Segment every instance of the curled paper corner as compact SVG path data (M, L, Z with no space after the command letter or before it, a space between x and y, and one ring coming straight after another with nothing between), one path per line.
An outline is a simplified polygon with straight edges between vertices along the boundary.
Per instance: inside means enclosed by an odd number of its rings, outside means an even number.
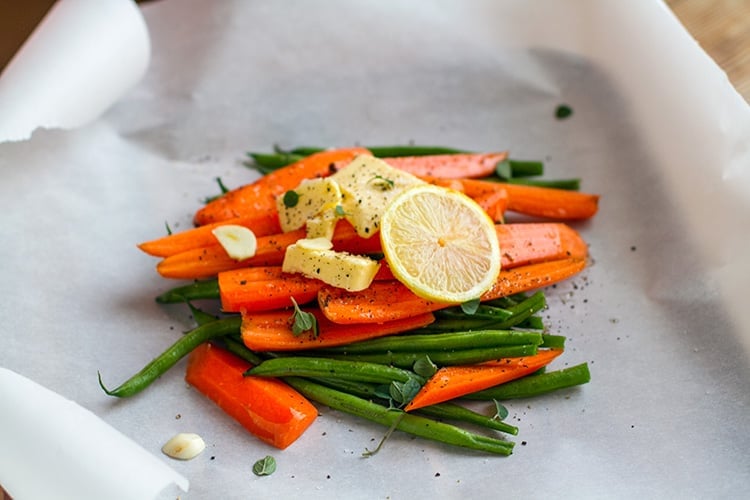
M0 415L0 483L12 498L75 498L81 500L106 498L111 499L138 499L161 498L178 489L188 492L190 482L157 458L86 409L54 392L8 369L0 367L0 399L3 403L3 410Z
M95 120L143 77L149 64L151 45L147 26L140 10L133 0L58 0L0 75L0 142L27 140L37 128L76 128Z

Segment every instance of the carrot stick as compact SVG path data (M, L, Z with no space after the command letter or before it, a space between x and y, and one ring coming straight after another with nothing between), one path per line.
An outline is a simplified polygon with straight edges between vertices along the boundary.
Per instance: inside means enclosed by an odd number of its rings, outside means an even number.
M323 282L296 274L283 273L280 266L273 267L245 268L232 270L219 273L218 280L222 309L226 312L235 312L246 311L250 312L265 311L293 306L292 297L299 305L315 300L319 291L323 286Z
M513 380L517 379L534 372L545 366L562 353L561 349L541 350L535 355L519 358L506 358L489 364L475 365L458 365L442 367L428 380L414 398L405 406L404 410L409 411L447 401Z
M564 223L552 222L501 224L495 225L501 252L501 265L503 269L509 269L528 264L567 258L586 258L588 251L587 245L579 233Z
M354 327L334 323L327 319L319 309L304 309L316 316L318 324L318 337L314 336L312 332L304 332L296 337L292 331L292 313L288 310L278 310L252 314L243 313L241 330L243 343L250 349L256 352L302 350L345 345L355 342L394 334L426 326L434 321L434 316L430 313L424 313L415 316L381 324L365 324Z
M280 449L286 448L304 433L318 415L317 409L303 396L279 379L248 376L243 376L244 372L251 367L249 363L211 344L202 344L191 353L188 361L185 380L220 407L223 411L240 423L243 427L263 441Z
M138 247L147 254L159 257L166 257L197 248L213 245L217 243L216 238L211 231L219 226L231 224L243 226L252 230L256 237L271 235L281 232L278 215L275 211L259 213L251 216L240 217L193 228L139 244Z
M352 148L329 150L316 153L270 173L250 184L239 187L210 202L195 213L194 222L198 226L230 219L260 213L276 212L276 197L291 189L296 188L302 180L330 175L335 164L341 161L346 162L352 160L356 155L370 153L364 148Z
M375 281L366 289L359 292L351 292L324 285L318 294L318 304L327 318L336 323L346 324L377 323L399 319L426 312L431 312L448 307L453 304L432 301L420 298L414 294L404 285L397 281ZM585 268L585 260L580 258L567 258L526 265L501 271L493 287L481 297L482 302L551 285L577 274Z
M561 189L506 183L502 184L508 192L508 210L526 215L561 220L573 220L590 218L597 214L599 195Z
M215 276L219 272L251 266L263 266L280 265L283 261L285 251L288 246L300 239L305 237L305 229L300 229L293 232L274 234L257 238L257 251L254 257L240 261L235 260L228 256L225 250L217 243L193 249L174 255L168 256L157 265L157 270L163 277L181 279L200 279ZM380 253L380 242L378 237L363 238L357 234L351 224L344 220L339 220L332 241L335 250L359 254Z
M497 164L507 158L507 152L498 152L496 153L469 153L398 157L382 158L385 162L394 167L420 177L428 176L446 178L472 178L485 177L494 173Z
M220 244L214 244L190 250L174 255L165 258L157 264L157 272L165 278L186 279L201 279L215 276L222 271L252 266L265 266L280 265L283 261L285 251L287 247L305 236L305 230L301 229L287 233L274 234L257 238L257 250L255 256L248 259L238 261L231 258Z

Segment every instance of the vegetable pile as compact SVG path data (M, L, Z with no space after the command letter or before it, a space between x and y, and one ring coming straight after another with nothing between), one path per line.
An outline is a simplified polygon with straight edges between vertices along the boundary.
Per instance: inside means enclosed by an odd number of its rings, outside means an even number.
M599 196L578 191L579 180L542 181L543 164L510 160L507 153L476 153L436 147L402 146L334 149L310 148L250 154L252 165L265 175L255 181L232 190L225 189L194 214L196 227L139 244L141 250L160 259L155 270L166 279L184 280L155 299L162 304L185 303L198 324L122 385L109 390L99 376L100 387L110 396L127 397L137 394L186 356L186 381L261 440L280 449L288 447L312 425L318 414L313 402L384 425L419 437L494 454L510 455L514 444L503 434L517 435L518 428L504 421L502 401L530 397L586 383L591 378L586 363L552 371L546 367L564 353L565 339L546 330L539 312L547 308L543 288L576 275L586 267L587 244L567 222L588 219L596 215ZM435 247L437 253L463 235L452 270L470 280L477 273L469 267L492 256L491 277L479 276L483 288L469 287L471 298L457 302L447 288L464 285L446 273L444 295L432 285L429 296L420 292L420 276L403 275L402 268L428 273L445 267L441 257L421 257L423 247L397 253L390 246L407 215L394 216L393 199L411 191L449 197L459 192L460 200L449 207L466 206L487 220L493 248L477 245L468 254L470 228L461 228L459 217L407 221L410 231L453 231ZM385 213L396 228L386 237L380 223ZM470 409L469 400L488 402L489 413ZM492 430L486 435L461 426L462 422ZM213 315L195 305L198 301L219 311ZM522 214L524 222L507 222L512 214ZM416 240L409 236L398 243L403 247Z

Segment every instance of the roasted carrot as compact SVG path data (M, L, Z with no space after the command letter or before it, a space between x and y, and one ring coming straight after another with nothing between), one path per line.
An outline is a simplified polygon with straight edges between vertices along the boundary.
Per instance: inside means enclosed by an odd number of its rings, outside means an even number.
M283 261L285 251L287 247L305 236L305 229L300 229L293 232L274 234L257 238L257 251L254 257L239 261L232 259L217 242L203 247L196 248L164 258L157 266L157 270L163 277L181 279L199 279L211 277L223 271L251 266L263 266L280 265ZM332 241L335 250L361 254L375 253L380 252L380 245L379 238L362 238L346 220L339 220Z
M336 163L353 159L356 155L370 153L364 148L355 147L343 149L328 150L313 154L294 163L274 171L264 176L252 183L232 190L207 204L196 212L194 219L194 223L199 226L229 219L261 213L275 212L276 202L276 197L298 186L302 180L326 176L332 173Z
M304 304L315 299L319 291L323 287L323 282L296 274L283 273L280 266L254 268L252 267L232 270L219 273L218 282L222 309L226 312L235 312L246 311L250 312L265 311L293 306L292 298L299 304Z
M159 257L166 257L197 248L213 245L217 243L216 238L211 231L219 226L230 224L243 226L252 230L256 237L271 235L281 232L278 214L274 212L264 212L248 216L235 218L198 227L175 233L139 244L138 247L147 254Z
M547 365L554 359L562 353L561 349L540 350L537 354L520 358L507 358L490 363L478 365L458 365L441 367L423 386L414 398L405 406L404 410L409 411L447 401L519 378L532 373Z
M464 178L457 179L426 176L420 177L427 182L458 191L464 193L478 203L496 223L504 221L504 215L509 203L507 191L502 183L485 181L476 179Z
M508 194L508 210L526 215L561 220L574 220L591 218L598 212L599 195L562 189L506 183L502 186L504 186Z
M420 177L461 178L474 178L485 177L494 173L497 164L507 158L507 152L499 152L495 153L474 153L444 154L420 156L410 156L383 158L384 161L394 167Z
M222 271L252 266L267 266L280 265L283 261L285 251L287 247L305 236L305 231L301 229L293 232L275 234L257 238L257 250L255 256L248 259L238 261L231 258L220 244L214 244L190 250L174 255L165 258L157 264L157 272L165 278L186 279L201 279L215 276Z
M404 285L397 281L375 281L366 289L359 292L351 292L324 285L318 294L318 303L327 318L336 323L346 324L377 323L399 319L426 312L431 312L448 307L453 304L430 301L416 296ZM529 291L556 283L572 276L583 270L585 266L585 259L577 258L567 258L526 265L501 271L493 287L479 298L483 301L491 300L521 292Z
M501 265L503 269L509 269L528 264L567 258L586 258L588 251L587 245L579 233L566 224L557 222L540 222L535 223L498 224L495 226L501 252Z
M189 358L185 378L187 382L207 397L250 432L263 441L280 449L284 449L301 436L317 417L317 409L303 396L279 379L243 376L244 372L251 367L249 363L211 344L203 344L192 352Z
M243 343L250 349L256 352L275 351L302 350L345 345L355 342L389 335L427 326L435 320L431 313L424 313L408 318L380 324L366 324L353 327L334 323L327 319L319 309L304 309L316 317L318 324L318 334L316 338L311 331L295 336L292 331L292 313L288 310L277 310L251 314L243 313L241 330Z

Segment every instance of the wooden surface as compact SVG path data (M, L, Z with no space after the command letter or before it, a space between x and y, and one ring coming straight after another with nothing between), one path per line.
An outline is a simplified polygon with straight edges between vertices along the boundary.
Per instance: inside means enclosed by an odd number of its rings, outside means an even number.
M750 0L665 0L681 22L702 47L728 75L729 79L746 101L750 103Z
M696 39L703 48L727 74L734 87L750 102L750 0L664 0L687 29ZM0 0L0 70L4 67L21 44L54 2L54 0L26 0L22 2L11 0Z

